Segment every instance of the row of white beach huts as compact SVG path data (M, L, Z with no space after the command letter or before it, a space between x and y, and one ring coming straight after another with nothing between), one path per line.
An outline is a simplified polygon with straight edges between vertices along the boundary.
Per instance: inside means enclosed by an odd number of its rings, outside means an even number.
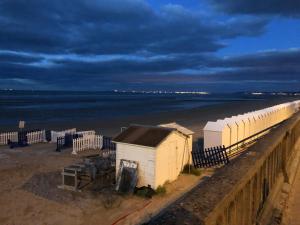
M218 121L209 121L206 125L203 130L204 136L204 148L210 148L218 146L222 146L229 147L241 142L245 139L251 140L251 137L256 138L261 135L263 135L265 130L273 126L282 122L290 117L299 110L300 105L300 101L294 101L277 105L260 110L254 111L239 115L217 120Z

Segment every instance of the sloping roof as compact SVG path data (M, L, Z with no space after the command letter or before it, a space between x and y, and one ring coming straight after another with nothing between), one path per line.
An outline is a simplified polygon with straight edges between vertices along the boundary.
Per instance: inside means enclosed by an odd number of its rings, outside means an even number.
M172 123L158 125L162 127L173 128L186 135L190 135L195 133L194 132L185 127L182 126L174 122Z
M130 127L125 130L113 139L114 142L128 143L129 144L139 145L151 147L155 147L159 145L168 135L172 133L175 129L160 127L153 126L131 125Z
M208 121L203 129L205 131L211 131L222 132L223 130L224 129L228 127L228 126L231 127L237 126L236 123L237 121L233 118L225 118L225 119L214 121Z
M217 121L208 121L203 129L203 130L208 131L221 131L223 127L223 124L221 122Z

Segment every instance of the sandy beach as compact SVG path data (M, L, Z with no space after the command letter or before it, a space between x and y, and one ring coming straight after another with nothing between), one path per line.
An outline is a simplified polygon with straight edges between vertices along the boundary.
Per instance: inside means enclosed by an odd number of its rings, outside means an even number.
M61 184L61 169L65 166L80 160L81 155L73 156L70 149L60 153L54 151L56 145L44 143L12 150L5 146L0 147L0 175L1 179L0 184L0 224L7 225L57 225L61 224L68 225L82 225L87 224L91 225L136 224L142 221L150 218L159 211L162 207L166 206L201 181L204 176L210 174L210 172L203 172L202 176L186 175L180 175L178 180L167 185L167 194L160 196L156 196L151 199L146 199L141 197L133 196L114 195L114 199L113 204L110 208L106 208L104 203L107 197L105 190L98 192L93 192L86 190L80 193L58 189L57 186Z

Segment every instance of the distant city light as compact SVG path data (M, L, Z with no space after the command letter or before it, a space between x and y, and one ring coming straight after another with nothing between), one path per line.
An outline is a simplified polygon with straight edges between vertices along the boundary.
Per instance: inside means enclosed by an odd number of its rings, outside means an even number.
M129 90L131 91L120 90L114 89L116 90L112 90L115 92L128 93L138 93L155 94L188 94L203 95L207 95L211 94L209 92L199 91L166 91L162 90L150 91L143 91Z

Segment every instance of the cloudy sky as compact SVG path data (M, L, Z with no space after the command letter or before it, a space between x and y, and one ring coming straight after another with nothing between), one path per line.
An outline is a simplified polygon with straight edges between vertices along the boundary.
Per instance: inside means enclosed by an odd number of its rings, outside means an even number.
M115 89L128 90L187 90L229 92L234 91L300 91L300 1L292 0L133 0L0 0L0 88L56 90L111 90Z

